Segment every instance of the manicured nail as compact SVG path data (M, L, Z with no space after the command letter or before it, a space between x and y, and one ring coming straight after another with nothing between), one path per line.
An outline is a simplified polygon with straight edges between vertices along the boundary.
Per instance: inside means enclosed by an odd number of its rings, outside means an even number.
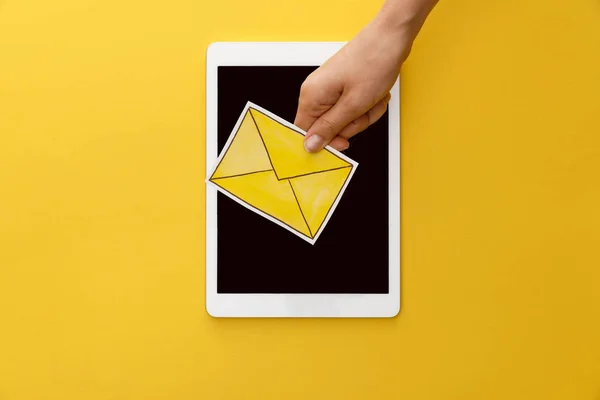
M305 141L304 145L305 149L309 152L316 152L320 150L323 146L324 142L325 142L323 138L318 135L314 134L313 134Z

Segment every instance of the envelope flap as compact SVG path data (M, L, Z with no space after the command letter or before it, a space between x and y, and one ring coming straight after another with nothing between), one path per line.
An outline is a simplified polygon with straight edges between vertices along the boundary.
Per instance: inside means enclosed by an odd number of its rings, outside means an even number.
M294 177L310 174L317 172L347 167L351 167L352 165L327 149L325 149L317 153L308 153L304 148L304 135L286 126L255 109L250 109L251 114L254 119L257 128L266 148L274 170L279 179L288 179Z

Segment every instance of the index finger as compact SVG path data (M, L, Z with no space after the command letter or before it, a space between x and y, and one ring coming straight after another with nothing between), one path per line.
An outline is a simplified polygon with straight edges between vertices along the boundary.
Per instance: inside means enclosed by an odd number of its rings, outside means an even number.
M294 124L305 131L308 131L312 125L320 116L315 110L314 108L315 101L314 96L315 89L311 83L306 79L300 88L300 92L298 100L298 106Z

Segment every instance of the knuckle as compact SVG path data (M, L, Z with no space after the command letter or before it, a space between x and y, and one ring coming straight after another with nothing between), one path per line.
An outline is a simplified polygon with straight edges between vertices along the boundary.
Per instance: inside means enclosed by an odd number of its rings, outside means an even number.
M352 121L353 128L352 130L357 133L364 131L369 125L370 123L370 118L368 114L369 113L365 114L364 114L360 117Z
M318 95L319 91L317 84L312 80L307 80L302 84L300 89L299 104L304 108L308 110L317 111L320 107L320 100Z
M322 129L327 133L335 133L336 128L336 124L334 122L327 118L323 117L321 120Z
M362 99L360 95L354 94L349 94L346 100L345 104L346 108L352 112L356 112L360 111L363 106L364 101Z
M368 114L364 114L364 119L363 117L361 123L360 127L360 131L364 131L367 127L368 128L371 123L371 119L369 114L367 113Z
M303 97L308 97L312 96L316 89L316 84L314 78L313 78L309 76L301 85L300 90L300 96Z

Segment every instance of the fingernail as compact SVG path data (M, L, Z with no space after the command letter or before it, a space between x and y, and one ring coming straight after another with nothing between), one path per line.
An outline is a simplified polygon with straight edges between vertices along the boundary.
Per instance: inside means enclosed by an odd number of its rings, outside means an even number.
M314 134L313 134L305 141L304 145L305 149L309 152L316 152L320 150L323 146L324 142L325 142L323 138L318 135Z

